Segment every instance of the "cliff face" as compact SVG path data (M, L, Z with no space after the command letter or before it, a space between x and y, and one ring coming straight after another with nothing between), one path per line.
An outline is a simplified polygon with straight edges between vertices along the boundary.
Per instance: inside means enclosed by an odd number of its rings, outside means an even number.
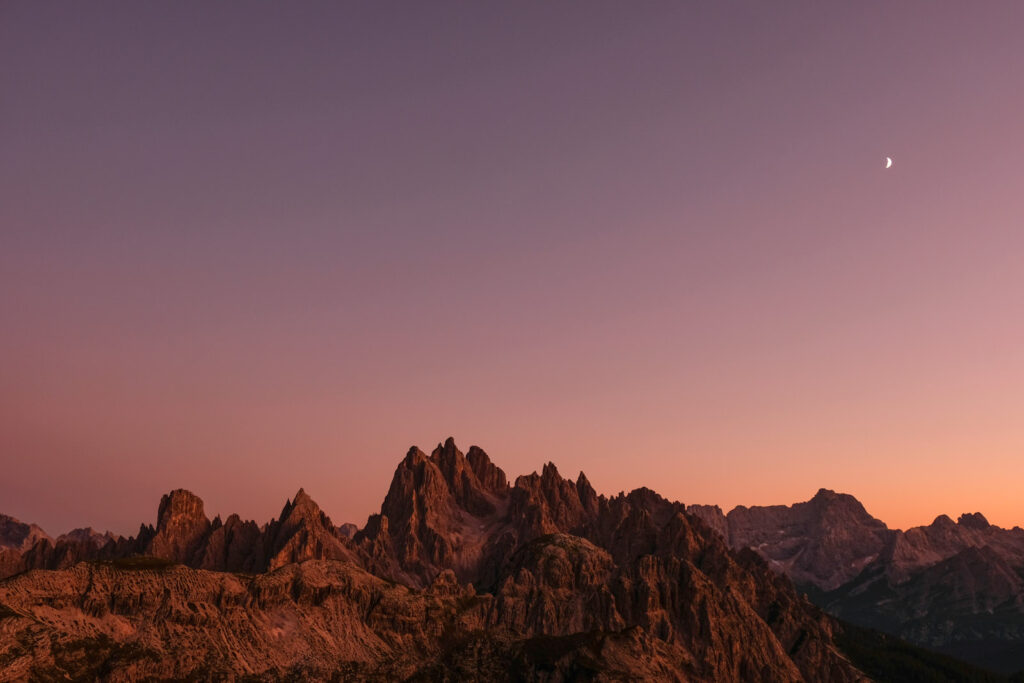
M26 551L41 540L49 540L50 538L41 528L34 524L27 524L7 515L0 514L0 549L9 549L19 553Z
M158 520L155 530L144 529L139 535L143 554L164 558L176 563L187 564L194 563L203 543L210 531L211 523L205 515L203 501L187 490L178 489L162 497L158 510Z
M1024 532L993 527L977 528L973 517L963 516L957 524L943 516L931 525L897 533L879 558L854 579L835 589L815 596L815 600L828 611L852 622L880 630L1005 674L1024 670L1024 560L1020 554L1024 544Z
M427 586L442 570L451 569L461 581L478 581L481 564L493 554L494 539L507 530L506 512L508 507L509 489L503 472L493 465L482 450L471 447L469 459L457 449L451 438L427 456L417 448L412 448L396 469L392 482L379 514L371 517L365 528L354 537L354 544L367 559L368 565L382 575L415 586Z
M138 538L109 542L100 549L88 538L79 547L94 547L89 562L59 562L60 569L27 571L0 583L0 657L7 680L44 676L118 680L250 676L271 681L285 676L379 680L609 680L614 678L701 681L854 681L862 676L835 647L835 623L803 598L752 551L732 552L715 532L683 508L644 488L611 498L597 495L582 473L575 481L561 477L553 463L511 484L478 447L463 455L450 439L428 455L414 447L399 464L380 512L350 539L301 491L285 505L279 518L260 528L235 516L209 522L197 497L177 490L161 500L156 527L143 527Z
M979 513L962 514L957 521L941 514L932 524L903 531L890 529L869 515L854 497L822 489L809 501L790 506L738 507L724 515L717 506L690 506L686 509L716 530L735 549L752 548L774 568L810 592L816 602L828 611L854 623L892 633L911 642L944 651L977 664L1007 672L1024 668L1024 530L994 527Z
M689 506L690 513L700 517L719 532L732 548L753 548L775 568L791 577L797 584L810 584L825 590L836 588L856 576L882 553L893 533L880 521L870 516L861 504L852 496L822 489L810 500L790 506L737 507L725 515L715 506Z

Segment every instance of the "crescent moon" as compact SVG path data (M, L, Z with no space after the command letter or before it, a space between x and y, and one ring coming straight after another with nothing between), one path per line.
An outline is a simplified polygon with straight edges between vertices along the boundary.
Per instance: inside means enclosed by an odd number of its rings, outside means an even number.
M890 157L886 157L886 163L885 168L887 169L891 167L893 163L891 158Z

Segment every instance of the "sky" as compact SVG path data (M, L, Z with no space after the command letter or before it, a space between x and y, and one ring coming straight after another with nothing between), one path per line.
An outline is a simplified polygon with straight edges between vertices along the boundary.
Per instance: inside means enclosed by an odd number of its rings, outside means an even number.
M129 534L155 519L160 494L182 486L203 497L208 513L268 520L303 486L335 521L361 523L380 507L395 467L411 444L428 450L451 434L462 449L479 444L513 478L553 461L567 477L582 471L605 495L645 485L683 503L776 504L806 500L822 487L853 494L890 527L903 528L974 510L1003 526L1024 525L1024 187L1022 2L815 2L244 3L3 2L0 14L0 511L58 533L83 525Z

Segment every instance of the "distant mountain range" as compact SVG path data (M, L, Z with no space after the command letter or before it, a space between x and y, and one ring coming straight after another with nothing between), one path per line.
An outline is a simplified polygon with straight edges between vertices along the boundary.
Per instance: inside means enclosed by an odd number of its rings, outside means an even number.
M870 515L854 497L822 489L809 501L789 506L737 507L725 515L717 506L689 505L686 510L717 530L732 548L752 548L776 570L787 575L819 605L829 612L856 624L882 630L913 642L1003 672L1024 670L1024 528L1003 529L989 524L981 513L962 514L956 522L942 514L929 525L903 531L888 529L884 523Z
M913 582L902 601L935 600L946 576L943 561L954 558L985 579L995 601L997 577L1010 563L991 545L965 544L962 553L948 554L956 542L912 534L904 544L850 497L822 492L810 502L787 508L742 508L725 515L713 507L685 507L644 488L610 498L597 494L582 473L574 481L562 477L552 463L511 483L477 446L462 454L450 438L428 455L413 447L399 464L380 510L361 528L334 524L302 489L270 523L206 517L202 501L184 489L161 498L156 523L127 538L80 529L56 538L11 518L0 518L0 680L334 680L509 681L632 680L721 681L1002 680L999 676L837 620L813 605L776 569L790 574L829 609L863 622L849 604L879 584L896 591ZM982 534L995 534L973 517L959 524ZM1009 568L1001 591L1016 594Z

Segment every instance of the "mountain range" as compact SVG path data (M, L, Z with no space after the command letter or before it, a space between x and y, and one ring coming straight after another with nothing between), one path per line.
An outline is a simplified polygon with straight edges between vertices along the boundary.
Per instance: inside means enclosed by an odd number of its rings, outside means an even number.
M210 520L199 497L179 488L161 498L155 525L142 525L134 537L122 537L81 528L53 539L37 526L0 519L0 680L508 680L840 681L883 680L1005 680L1000 677L835 618L813 604L793 583L836 614L863 623L850 604L875 585L897 588L931 570L930 579L902 600L930 600L928 589L943 585L942 562L956 557L975 568L990 562L991 544L964 546L974 554L949 553L956 532L941 537L888 531L851 498L825 492L791 508L739 508L726 515L716 508L675 503L646 488L610 497L597 494L582 472L574 481L561 476L553 463L511 482L480 447L461 452L450 437L428 455L413 446L399 463L380 510L361 528L335 524L302 489L286 503L277 519L261 525L232 516ZM993 535L974 516L953 526ZM1008 570L1002 590L1009 595L1016 587Z
M855 497L823 489L808 501L790 506L738 507L725 514L717 506L689 505L686 510L715 529L732 548L752 548L828 612L856 624L891 633L909 641L1001 672L1024 670L1024 528L1004 529L990 524L980 512L963 514L955 521L940 514L930 525L903 530L890 529L881 521L871 516Z

